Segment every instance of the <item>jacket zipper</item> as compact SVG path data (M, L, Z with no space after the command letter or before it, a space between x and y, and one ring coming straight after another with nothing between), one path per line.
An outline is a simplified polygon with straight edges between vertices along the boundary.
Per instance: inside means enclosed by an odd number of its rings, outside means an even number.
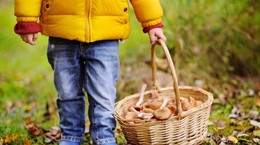
M91 31L90 27L91 21L90 23L91 10L91 6L92 0L86 0L86 18L87 16L86 21L86 30L87 28L86 33L86 41L89 42L90 42L91 38L91 34L90 29Z

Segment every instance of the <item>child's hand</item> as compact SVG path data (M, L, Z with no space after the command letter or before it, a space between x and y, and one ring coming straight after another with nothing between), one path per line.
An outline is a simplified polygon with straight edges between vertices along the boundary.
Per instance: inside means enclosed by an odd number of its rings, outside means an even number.
M25 42L30 44L31 45L35 45L36 43L36 41L38 37L38 33L33 33L35 34L24 34L20 35L21 39Z
M157 39L163 39L161 40L166 41L166 38L164 34L163 33L162 29L160 28L154 28L148 31L148 32L150 39L151 44L155 44L157 41Z

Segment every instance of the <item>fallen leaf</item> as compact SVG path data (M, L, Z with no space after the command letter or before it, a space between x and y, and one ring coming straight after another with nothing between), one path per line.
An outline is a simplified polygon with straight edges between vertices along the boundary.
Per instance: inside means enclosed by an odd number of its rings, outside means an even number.
M34 122L29 119L27 119L26 122L26 128L28 129L29 133L35 137L39 136L41 134L41 130Z
M218 142L219 140L220 142L221 138L219 135L213 135L212 138L213 139Z
M232 136L228 136L228 140L236 144L238 141L238 139L236 137Z
M56 126L52 126L51 129L52 130L59 131L60 129L60 128Z
M41 134L41 130L39 128L35 127L31 129L30 132L34 137L36 137L40 135Z
M17 135L11 135L13 136L8 135L5 137L5 141L3 142L8 143L10 143L15 140L19 138L21 136Z
M230 125L236 125L237 124L237 120L233 118L230 118Z
M217 145L217 143L212 139L209 140L210 145Z
M237 118L239 116L235 114L229 114L230 115L227 117L231 118Z
M253 133L254 136L259 137L260 137L260 130L254 130Z
M31 121L31 122L26 123L26 128L29 129L30 129L36 126L34 122Z
M221 139L221 141L226 142L227 139L224 135Z
M13 140L15 140L21 137L18 135L14 135L12 136Z
M5 137L5 143L11 143L12 141L12 137L8 135Z
M249 137L249 135L244 133L241 133L236 136L238 137Z
M4 143L4 138L3 140L0 136L0 145L3 145Z
M260 128L260 122L254 120L250 120L250 124L256 127Z
M195 86L202 88L203 84L204 86L204 81L202 80L195 80Z
M218 131L219 130L222 130L226 128L226 122L224 121L219 120L215 121L215 122L217 126Z
M235 130L232 132L232 136L234 136L239 132Z
M256 106L260 107L260 98L258 97L256 102ZM259 92L259 97L260 95L260 90Z
M30 140L26 138L25 141L25 145L31 145L31 144Z
M237 122L237 125L242 126L244 126L244 121L241 121Z
M260 141L260 139L258 138L253 138L253 140L255 143L259 143Z
M46 143L51 143L53 141L49 138L45 138L44 141Z
M211 126L215 124L211 121L208 121L208 126Z
M259 114L259 112L255 110L250 110L249 113L250 116L255 119L256 118L258 118Z
M220 100L221 104L226 104L226 102L227 102L225 98L226 98L224 94L223 95L222 93L218 95L218 99Z
M50 128L49 131L45 132L44 135L48 138L44 138L47 139L48 142L48 139L55 140L55 141L59 141L61 137L61 132L59 128L60 127L54 126Z
M248 89L247 92L248 90L248 95L251 96L255 95L255 91L252 89Z

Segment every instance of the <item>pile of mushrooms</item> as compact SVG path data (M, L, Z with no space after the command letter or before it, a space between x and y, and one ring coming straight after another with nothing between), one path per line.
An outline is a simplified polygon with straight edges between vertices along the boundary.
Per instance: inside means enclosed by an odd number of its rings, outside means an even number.
M139 100L133 105L127 107L125 111L124 118L127 123L136 124L142 124L147 122L151 122L157 120L166 120L172 117L177 115L178 111L177 112L176 102L174 97L163 96L159 96L157 92L155 91L151 91L151 97L144 102L144 93L147 86L148 85L144 84L141 89ZM180 98L182 109L182 111L187 111L198 106L202 104L203 102L199 100L197 100L190 96L189 98L181 97Z

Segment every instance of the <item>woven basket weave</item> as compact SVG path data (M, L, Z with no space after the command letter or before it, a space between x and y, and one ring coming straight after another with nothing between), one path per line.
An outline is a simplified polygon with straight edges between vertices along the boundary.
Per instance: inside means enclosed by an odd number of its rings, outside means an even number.
M173 81L173 87L163 88L159 88L157 84L156 77L155 52L155 45L152 46L152 51L151 55L152 63L152 71L153 89L145 92L144 95L144 101L149 99L152 95L151 93L155 91L161 96L175 97L178 115L172 117L167 120L161 121L157 120L140 124L135 124L127 122L124 118L125 112L129 106L134 105L138 100L140 96L140 93L128 96L116 103L115 108L115 115L116 119L121 127L126 139L128 144L139 145L149 145L147 144L159 145L163 144L168 145L191 145L200 143L206 136L207 132L207 127L208 121L210 114L210 110L213 99L212 94L200 88L188 86L178 86L177 79L174 66L170 55L167 47L163 41L159 40L158 42L160 43L166 55L169 66L170 67ZM192 97L203 102L204 103L200 105L187 111L182 111L180 100L180 96L188 98L188 97Z

